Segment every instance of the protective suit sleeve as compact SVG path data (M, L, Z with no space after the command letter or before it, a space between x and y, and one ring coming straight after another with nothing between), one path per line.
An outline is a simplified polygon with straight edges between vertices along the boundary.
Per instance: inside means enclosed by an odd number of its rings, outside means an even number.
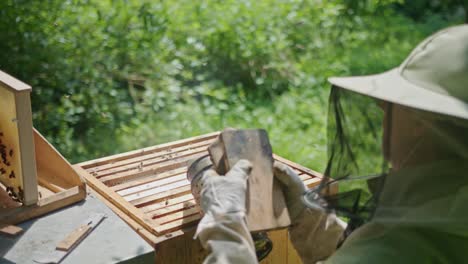
M198 225L195 237L199 237L202 246L210 252L204 261L205 264L216 263L243 263L258 263L257 260L253 240L247 227L245 218L246 212L246 199L247 181L251 168L251 164L245 160L241 160L224 176L217 175L215 171L211 170L205 172L201 179L202 186L200 196L200 205L204 213L203 217Z

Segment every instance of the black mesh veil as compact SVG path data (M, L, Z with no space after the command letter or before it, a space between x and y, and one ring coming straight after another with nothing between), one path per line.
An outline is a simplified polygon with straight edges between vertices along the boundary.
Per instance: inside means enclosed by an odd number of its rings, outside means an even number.
M391 104L386 104L375 99L348 91L337 87L332 87L329 99L329 108L327 133L328 141L328 163L324 174L325 178L319 187L306 194L305 201L314 201L313 196L319 194L325 201L324 206L348 220L347 234L371 218L375 210L382 186L389 169L384 154L385 136L383 132L384 116L384 107L391 107ZM338 192L334 186L336 182L340 182Z
M332 87L329 100L328 131L328 161L323 180L318 187L307 192L304 196L304 200L311 208L319 205L327 210L345 218L348 222L348 227L345 233L345 237L355 229L369 221L395 225L414 225L435 228L459 234L462 229L468 237L468 212L465 207L468 200L468 120L416 109L376 99L337 87Z

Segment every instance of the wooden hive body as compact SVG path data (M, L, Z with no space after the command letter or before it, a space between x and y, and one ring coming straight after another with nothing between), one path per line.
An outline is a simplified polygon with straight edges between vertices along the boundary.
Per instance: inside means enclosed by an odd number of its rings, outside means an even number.
M133 151L112 156L89 161L74 165L75 169L85 178L87 182L110 207L137 232L152 245L156 248L156 263L201 263L206 255L199 242L193 239L193 234L197 224L201 217L190 190L190 182L186 179L187 163L191 160L207 154L207 148L217 137L219 132L209 134ZM286 229L268 232L274 244L274 251L261 263L299 263L299 258L290 244ZM276 160L287 164L293 168L308 187L316 186L321 180L321 174L275 155Z
M43 214L81 200L86 197L85 183L67 161L47 141L32 125L30 95L31 87L1 71L0 72L0 198L0 224L14 224Z

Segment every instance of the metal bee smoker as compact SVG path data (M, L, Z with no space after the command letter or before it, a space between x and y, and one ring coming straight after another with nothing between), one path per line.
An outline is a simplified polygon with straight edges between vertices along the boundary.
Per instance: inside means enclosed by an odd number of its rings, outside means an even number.
M203 214L202 208L200 206L200 194L202 186L200 182L201 177L205 171L206 171L214 167L212 163L209 155L205 155L198 158L190 162L187 173L187 178L191 184L191 191L194 198L196 202L196 205L201 213Z

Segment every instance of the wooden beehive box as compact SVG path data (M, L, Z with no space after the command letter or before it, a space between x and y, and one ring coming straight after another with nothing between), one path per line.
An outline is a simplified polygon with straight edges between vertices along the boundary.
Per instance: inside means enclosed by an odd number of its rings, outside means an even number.
M186 178L187 164L192 159L207 154L207 147L215 140L219 133L213 133L205 135L107 157L89 161L75 165L75 169L87 180L88 185L92 187L104 201L147 241L156 248L156 263L201 263L206 255L199 242L193 239L193 234L197 224L201 217L190 190L190 184ZM273 250L270 254L262 263L301 263L289 241L286 229L268 233L274 244ZM318 184L322 176L316 172L275 155L275 159L289 165L296 171L307 186L312 187Z
M86 198L85 183L67 161L32 126L30 95L31 87L1 71L0 72L0 224L14 224L43 214Z

